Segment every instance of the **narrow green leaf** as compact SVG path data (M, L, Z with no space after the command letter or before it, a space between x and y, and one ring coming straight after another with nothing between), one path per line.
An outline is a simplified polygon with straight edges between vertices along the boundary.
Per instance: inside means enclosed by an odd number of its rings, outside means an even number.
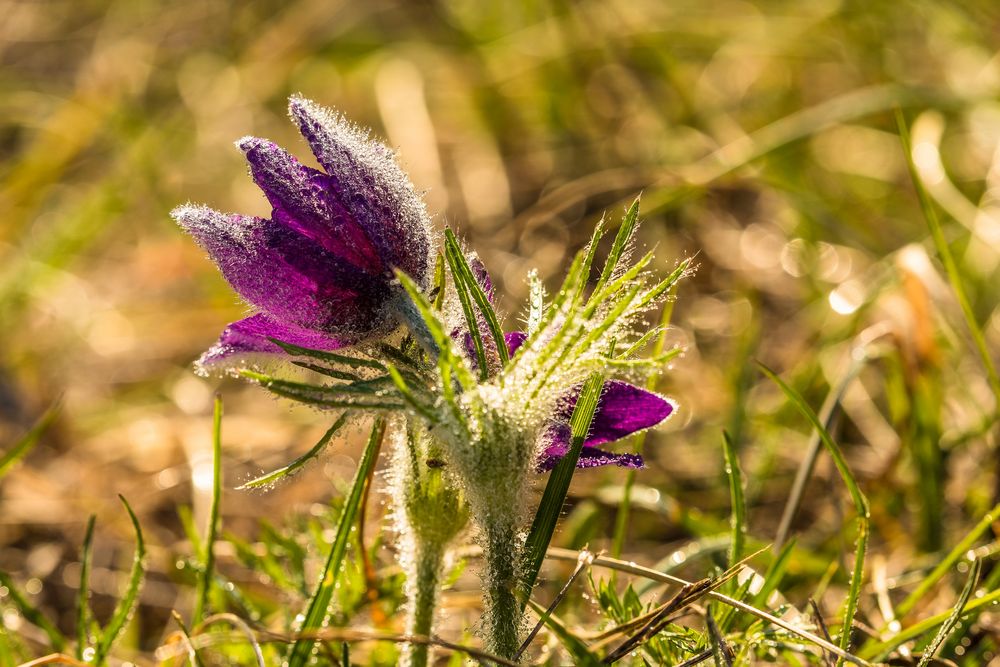
M453 242L454 237L450 230L446 230L446 255L454 280L455 290L458 296L474 346L480 378L484 380L488 377L489 371L484 345L479 327L479 321L472 305L471 287L465 277L461 263L464 259L461 251L457 246L457 241Z
M331 363L342 364L350 367L369 368L384 370L384 366L376 360L360 358L347 355L343 355L331 352L311 349L284 342L270 337L268 340L277 345L290 355L310 357Z
M611 279L621 260L624 255L638 225L638 218L640 198L638 196L629 207L623 219L600 277L594 291L599 292L606 283Z
M544 286L538 275L537 271L533 269L528 273L529 293L529 309L526 328L529 337L538 331L544 312L544 297L545 295Z
M364 490L371 473L377 462L386 426L385 420L379 417L375 422L360 462L348 497L345 502L340 517L335 538L332 544L319 581L299 630L300 635L320 629L326 624L329 614L329 609L342 563L357 516ZM301 638L293 644L288 663L289 667L303 667L308 661L315 642L311 639Z
M509 354L498 318L494 309L482 287L476 279L469 266L454 234L450 229L445 229L446 247L453 274L458 282L456 271L456 266L466 288L478 307L493 338L502 365L506 365L509 360ZM478 327L478 323L470 323L470 327Z
M30 603L20 592L12 578L5 572L0 569L0 587L7 588L7 596L12 603L26 620L42 630L48 638L51 647L54 651L61 652L66 644L66 639L55 625L39 610Z
M318 456L326 447L334 435L343 427L351 413L346 410L324 434L312 448L289 464L253 479L238 487L237 490L253 489L266 487L286 477L294 474L309 462Z
M951 613L942 625L935 637L928 646L924 648L922 658L916 667L924 667L930 663L936 653L958 624L971 596L974 591L979 580L982 568L982 559L975 559L965 585Z
M199 623L202 619L206 607L212 581L214 577L214 565L215 561L214 548L218 527L221 498L221 426L223 410L222 396L217 394L214 401L212 440L213 462L213 471L212 494L208 522L203 542L202 567L197 585L195 606L192 618L194 623Z
M38 442L40 438L52 424L60 409L60 401L56 400L24 435L9 449L0 455L0 479L13 467L13 465L29 452Z
M365 379L356 374L336 369L329 368L321 365L309 362L292 360L291 364L300 367L334 379L350 382L359 382Z
M136 537L136 545L132 567L125 593L116 606L109 623L103 631L96 647L94 662L100 665L109 655L115 641L123 631L133 613L138 601L138 596L144 577L145 546L143 536L139 522L131 507L123 495L118 496L129 515Z
M369 386L349 385L327 386L313 385L279 379L254 371L245 369L238 372L241 376L256 381L274 394L300 402L331 408L350 408L393 411L402 409L406 404Z
M89 601L89 577L92 559L92 541L96 519L96 515L91 515L88 520L82 548L81 559L80 581L77 593L77 634L76 659L83 661L83 650L90 645L90 635L91 619Z
M561 512L585 440L595 413L603 389L604 377L595 372L584 384L571 417L571 443L568 451L551 472L524 547L524 564L518 586L518 593L523 603L529 599Z

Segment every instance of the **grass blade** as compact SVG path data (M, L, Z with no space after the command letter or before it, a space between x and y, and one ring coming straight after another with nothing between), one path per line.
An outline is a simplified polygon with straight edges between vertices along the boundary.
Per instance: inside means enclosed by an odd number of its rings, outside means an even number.
M90 645L90 626L91 620L89 602L89 577L92 559L92 542L96 518L94 514L88 520L82 549L81 560L80 581L77 593L77 636L76 659L83 661L83 650Z
M57 399L24 435L8 450L0 455L0 479L13 467L13 465L29 452L38 442L40 438L52 424L60 409L60 403Z
M604 383L603 376L595 373L585 382L571 417L571 443L568 451L551 473L525 544L522 575L518 584L518 593L523 603L528 600L555 529L560 514L587 434L596 411Z
M321 629L327 621L330 603L335 589L337 579L367 482L377 462L386 426L385 420L379 417L375 422L354 479L350 493L345 503L339 520L335 539L332 544L317 587L312 597L303 622L299 629L300 635ZM302 667L308 662L315 642L309 639L299 638L294 644L291 650L288 662L289 667Z
M192 618L195 623L200 622L203 616L214 575L214 545L218 528L221 497L221 425L223 410L222 396L217 394L214 401L213 416L212 446L213 450L213 470L212 495L208 523L203 544L202 567L199 578L196 593L196 602Z
M94 662L101 665L108 656L115 641L122 632L133 613L138 600L138 596L144 577L145 546L142 531L138 520L127 500L123 496L119 495L132 523L136 538L136 546L134 554L133 563L125 593L116 606L111 619L106 627L102 632L96 647Z
M764 364L757 363L766 376L776 383L787 397L808 420L819 435L822 442L828 451L849 491L857 513L858 531L854 565L851 575L848 596L845 606L839 646L845 652L849 650L854 616L858 606L864 570L864 562L869 533L869 511L867 499L861 491L841 452L816 414L809 406L801 395ZM838 666L843 663L843 657L839 657Z
M320 439L310 450L287 465L260 476L237 487L238 490L253 489L266 487L286 477L294 474L322 452L336 433L343 427L351 413L345 411L324 434Z
M924 667L929 664L935 654L956 627L967 604L978 583L982 567L982 559L976 559L973 564L964 588L954 608L939 630L936 636L924 650L923 655L917 667Z

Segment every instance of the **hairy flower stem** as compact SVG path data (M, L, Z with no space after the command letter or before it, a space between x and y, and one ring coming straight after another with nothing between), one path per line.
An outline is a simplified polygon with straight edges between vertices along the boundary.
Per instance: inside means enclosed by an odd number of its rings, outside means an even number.
M435 543L414 544L413 553L407 568L407 595L410 605L405 633L412 636L432 637L440 575L443 570L444 555L445 551L444 545ZM426 667L429 663L431 655L431 647L425 643L407 643L404 648L401 663L405 667Z
M486 646L490 652L507 659L514 659L520 647L520 634L522 623L521 605L516 596L518 569L517 565L521 551L521 542L512 516L492 516L493 521L484 526L485 591L487 608L485 616Z

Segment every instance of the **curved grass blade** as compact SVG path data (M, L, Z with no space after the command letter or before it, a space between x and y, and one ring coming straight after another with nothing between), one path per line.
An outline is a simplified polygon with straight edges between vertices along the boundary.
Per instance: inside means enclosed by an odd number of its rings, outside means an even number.
M529 599L557 523L586 437L591 425L603 388L604 380L602 375L596 373L591 375L584 384L571 417L571 442L569 450L552 471L544 491L524 547L522 575L518 583L518 594L524 605Z
M57 399L24 435L8 450L0 455L0 479L13 467L13 465L29 452L38 442L40 438L49 428L60 411L61 403Z
M929 664L934 655L956 627L967 604L978 583L982 567L982 559L975 559L965 585L956 604L951 613L942 625L937 634L928 646L924 649L922 658L916 667L924 667Z
M114 643L123 630L133 613L138 600L138 596L144 577L145 546L142 532L138 519L124 496L118 495L129 515L136 537L136 546L129 581L124 595L116 606L111 619L109 623L103 631L95 649L95 664L102 664L107 657Z
M288 476L293 475L322 452L336 433L343 427L351 413L345 411L324 434L310 450L287 465L260 476L239 486L237 490L255 489L269 486L274 483Z
M89 577L92 559L92 541L96 519L96 515L91 515L88 521L82 548L81 560L80 581L77 593L77 644L75 653L77 659L83 661L83 650L90 645L90 628L91 618L89 604Z
M66 639L56 626L39 610L30 603L20 592L15 583L7 573L0 569L0 587L7 589L7 596L25 619L42 630L48 638L51 647L54 651L61 652L66 644Z
M350 493L345 503L339 520L335 539L331 547L318 584L312 597L303 622L298 631L301 636L323 628L328 618L330 602L332 598L341 566L367 481L376 464L385 432L386 424L384 419L378 418L375 422L354 479ZM303 667L308 661L313 650L315 641L300 637L294 644L290 653L288 663L289 667Z
M869 533L869 509L867 500L861 491L841 452L816 414L809 406L801 395L764 364L757 362L763 373L778 385L786 396L807 419L819 435L835 464L849 491L857 513L858 532L856 542L855 562L851 575L848 596L845 606L839 645L845 653L849 650L854 617L857 610L864 571L865 555ZM842 655L838 660L838 667L843 663Z
M213 459L213 470L212 495L208 523L203 544L202 569L200 574L196 591L196 602L192 618L195 623L199 622L203 616L214 575L214 545L218 528L221 497L221 425L223 410L222 395L216 395L213 408L213 426L212 437Z

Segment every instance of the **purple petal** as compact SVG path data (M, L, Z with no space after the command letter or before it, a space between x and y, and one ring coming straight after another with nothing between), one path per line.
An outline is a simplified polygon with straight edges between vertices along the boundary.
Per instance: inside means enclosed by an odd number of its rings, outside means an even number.
M517 351L526 341L528 337L528 333L517 331L504 334L505 342L509 352L510 357L513 357Z
M364 232L341 201L336 183L327 175L303 165L294 157L273 143L252 137L245 137L236 143L247 158L254 179L274 208L272 218L311 239L335 256L362 271L376 275L384 273L385 269L377 252Z
M225 277L244 299L279 321L325 332L355 337L387 332L395 322L384 307L390 297L390 283L357 270L317 243L293 229L276 221L237 215L226 215L205 207L187 205L172 211L174 219L207 250Z
M634 454L615 454L597 448L583 446L576 467L581 469L611 465L615 465L621 467L638 469L644 467L644 462L641 456ZM552 470L567 453L568 447L564 445L554 445L547 447L537 463L537 471L542 472Z
M340 199L371 241L385 264L401 269L426 288L431 272L430 222L423 203L407 177L400 169L391 150L333 112L301 97L291 97L288 110L339 194Z
M676 410L676 404L671 400L622 381L607 381L603 387L602 394L587 437L584 442L577 468L593 467L612 464L627 467L642 467L642 459L638 455L630 454L617 455L597 449L596 445L612 442L657 425L667 419ZM556 422L543 437L548 441L539 463L540 470L547 470L568 452L571 436L569 422L581 390L576 389L561 406L556 416Z
M621 381L607 381L604 386L599 404L592 423L590 431L583 445L593 446L618 440L661 423L672 415L676 408L676 404L672 400ZM576 396L572 402L575 407Z
M209 370L220 367L230 366L248 357L261 354L272 355L287 355L282 348L269 340L271 338L302 347L317 350L330 351L346 347L350 342L307 329L275 321L264 314L257 314L232 323L225 328L216 343L202 355L197 364L200 369Z

